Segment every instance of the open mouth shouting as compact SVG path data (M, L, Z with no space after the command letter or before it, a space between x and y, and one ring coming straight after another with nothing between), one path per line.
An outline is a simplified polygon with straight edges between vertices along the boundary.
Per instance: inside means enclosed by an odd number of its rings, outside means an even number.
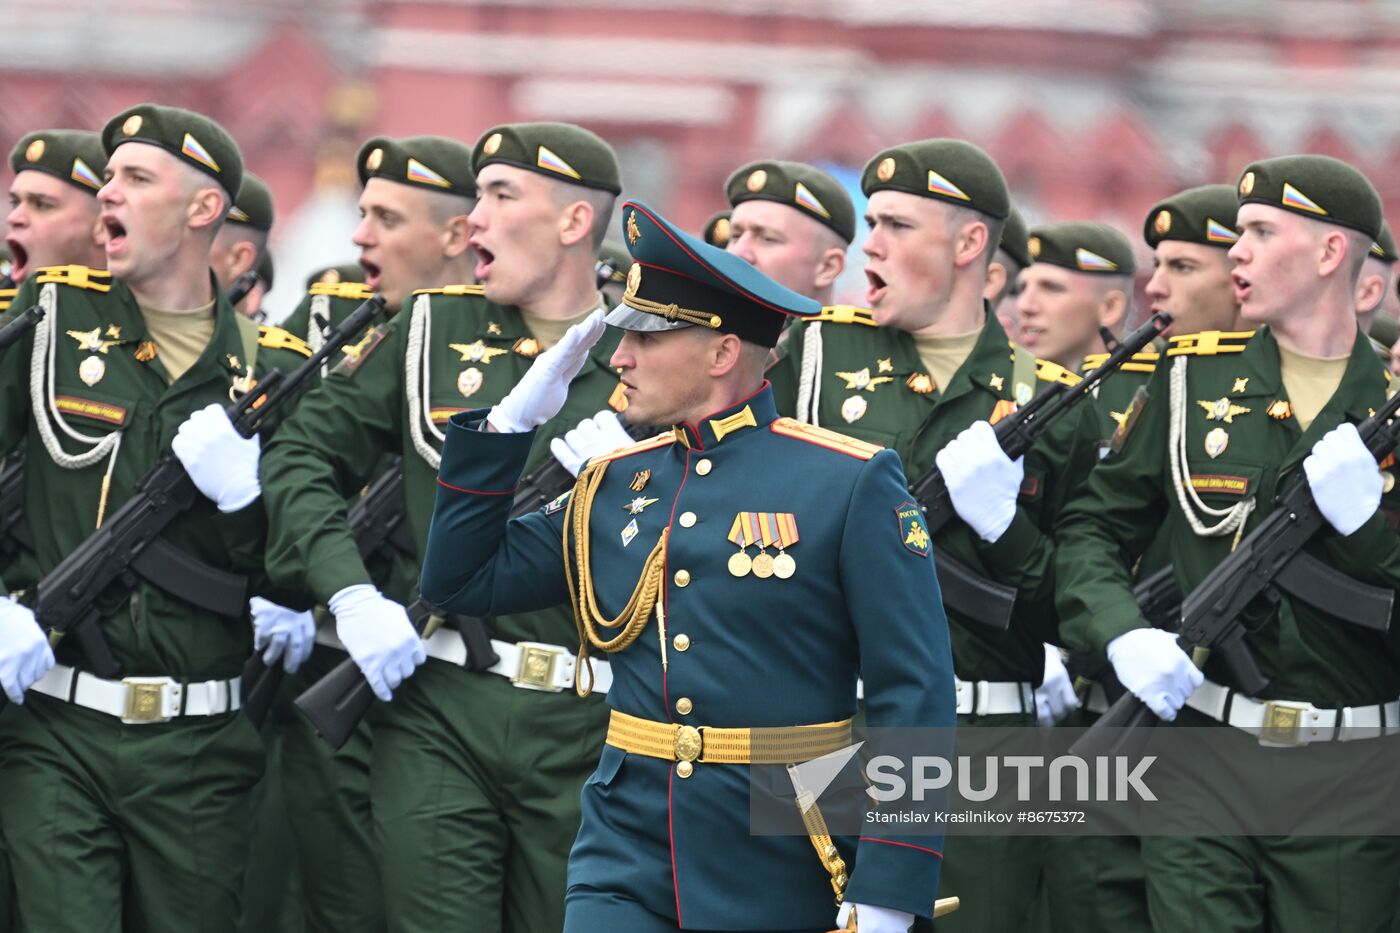
M101 217L101 223L106 239L104 246L108 258L116 257L122 253L127 243L127 230L124 225L114 214L104 213Z
M378 291L381 282L382 270L380 266L376 263L367 259L362 256L359 260L359 264L364 271L365 275L365 285L372 290Z
M867 305L874 308L884 296L888 289L887 283L878 273L868 268L864 271L868 282L868 287L866 297Z
M7 238L5 242L11 255L11 267L10 276L13 281L20 282L28 272L28 254L26 246L14 238Z
M473 239L468 242L478 259L473 273L478 282L485 282L489 276L495 260L494 253L483 245L479 240Z
M1235 289L1235 298L1237 303L1242 304L1247 301L1252 293L1252 284L1247 278L1237 272L1232 272L1231 277L1234 283Z

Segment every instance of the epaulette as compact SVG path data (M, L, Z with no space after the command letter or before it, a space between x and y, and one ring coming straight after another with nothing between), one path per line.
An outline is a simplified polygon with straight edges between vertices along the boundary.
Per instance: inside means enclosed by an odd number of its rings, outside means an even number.
M818 426L814 426L791 418L783 417L772 422L770 428L773 433L792 438L839 452L863 460L869 460L885 448L878 445L868 443Z
M343 282L331 283L317 282L310 287L309 294L313 296L327 296L337 298L363 301L368 299L375 294L374 290L363 283L353 282Z
M1081 381L1081 377L1055 362L1036 358L1036 378L1042 382L1057 383L1072 387L1076 385Z
M1186 355L1207 356L1242 352L1250 338L1254 335L1254 331L1239 332L1204 331L1197 333L1171 337L1167 356L1172 357Z
M830 323L843 324L858 324L873 327L879 326L875 323L872 311L857 306L847 305L823 306L818 317L807 319Z
M39 268L36 283L41 284L53 283L102 292L109 292L111 287L111 272L99 270L80 265L68 265Z
M1138 352L1127 362L1121 366L1121 370L1125 372L1153 373L1160 358L1159 352L1155 348ZM1097 368L1107 361L1110 353L1094 353L1085 357L1083 364L1083 371L1088 372Z
M484 289L481 285L469 284L460 284L437 288L413 290L412 295L433 294L439 294L451 296L460 296L464 295L479 296L484 295Z
M313 352L307 343L291 332L279 327L262 325L259 328L259 346L271 349L285 350L297 353L307 358L312 356Z
M639 442L619 448L609 453L592 458L589 462L593 464L615 460L660 447L669 445L675 441L675 431L668 431Z
M0 289L0 313L9 309L18 290L17 288L9 288L7 289Z

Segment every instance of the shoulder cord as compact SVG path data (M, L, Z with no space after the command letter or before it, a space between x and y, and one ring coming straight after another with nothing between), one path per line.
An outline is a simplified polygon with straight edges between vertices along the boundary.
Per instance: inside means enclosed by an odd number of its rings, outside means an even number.
M313 355L325 344L325 332L317 322L318 316L325 321L328 328L331 323L330 317L329 296L323 295L316 295L312 297L309 313L306 342ZM329 367L329 358L321 364L321 376L326 377Z
M812 321L806 324L803 337L802 360L796 406L797 419L805 422L818 427L820 395L820 370L822 358L821 321Z
M430 405L430 380L429 341L431 329L431 302L429 294L422 294L417 297L411 310L405 362L405 373L410 431L414 449L434 471L440 467L441 454L428 443L424 435L424 423L433 438L440 444L445 441L445 435L432 421Z
M579 696L587 697L593 688L594 676L589 654L589 645L609 654L623 650L635 642L646 626L653 611L661 612L659 599L664 572L665 553L670 527L663 530L656 544L645 560L639 580L628 602L616 617L608 619L603 616L596 602L592 578L589 548L589 522L593 503L608 465L608 460L586 468L578 478L566 510L563 526L563 541L565 572L579 636L577 690ZM599 627L622 630L609 640L599 633ZM583 686L582 671L587 668L589 685Z
M1221 537L1241 530L1256 505L1253 496L1236 503L1228 509L1218 509L1206 505L1190 482L1187 468L1186 427L1186 380L1187 356L1179 356L1175 360L1170 376L1170 425L1168 449L1174 489L1181 508L1195 534L1202 537ZM1207 526L1198 513L1222 519L1214 525Z
M42 442L52 461L62 468L73 470L86 468L106 457L110 458L103 479L97 519L98 526L102 524L112 476L123 433L120 429L100 437L83 434L70 426L58 410L54 388L54 378L56 344L53 340L53 332L57 325L57 308L56 285L48 282L40 292L39 303L46 315L36 324L30 371L30 390L31 404ZM63 450L49 418L70 438L90 448L82 454L69 454ZM42 417L45 410L51 418Z

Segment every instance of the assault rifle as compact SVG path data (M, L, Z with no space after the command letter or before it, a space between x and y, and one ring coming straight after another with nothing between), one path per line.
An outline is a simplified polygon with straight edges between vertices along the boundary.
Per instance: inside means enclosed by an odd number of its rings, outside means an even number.
M19 551L32 549L32 541L29 529L24 519L24 455L21 447L5 458L3 472L0 472L0 558L7 559ZM31 330L46 313L39 305L33 305L0 328L0 351L9 348Z
M1071 387L1057 384L1038 394L1014 413L998 421L993 429L1004 452L1012 461L1023 456L1054 419L1088 396L1104 381L1165 330L1171 324L1171 314L1159 312L1117 344L1104 362ZM987 580L934 545L935 565L945 604L971 619L1001 630L1009 627L1016 594L1015 588ZM933 465L911 485L911 491L925 512L929 533L936 541L940 530L958 517L940 469Z
M192 605L236 619L246 613L246 578L210 567L169 542L161 534L202 495L181 462L174 455L166 455L144 476L131 498L39 582L34 608L36 618L54 642L71 633L85 653L90 671L107 680L119 676L120 669L100 628L100 620L125 604L139 576ZM383 307L382 297L367 300L329 336L325 345L288 376L276 370L225 410L236 431L246 439L259 433L310 376L318 371L323 360L363 329Z
M227 289L227 295L230 306L236 307L261 281L256 271L251 270L239 276Z
M1185 597L1181 611L1178 643L1188 654L1201 647L1220 656L1236 689L1251 696L1262 692L1270 683L1257 666L1245 643L1246 629L1241 619L1256 600L1277 601L1279 589L1292 594L1306 591L1309 604L1326 594L1326 612L1378 631L1388 630L1395 591L1364 584L1338 573L1301 549L1328 524L1317 504L1305 475L1299 470L1277 498L1275 509ZM1158 718L1134 694L1123 694L1070 750L1081 755L1109 754L1128 740L1128 730L1157 724ZM1389 423L1400 409L1399 392L1356 428L1364 444L1378 462L1397 447L1396 425ZM1115 735L1102 732L1105 728L1125 730Z
M39 305L33 305L21 313L15 316L0 329L0 350L6 349L18 341L44 317L46 313Z

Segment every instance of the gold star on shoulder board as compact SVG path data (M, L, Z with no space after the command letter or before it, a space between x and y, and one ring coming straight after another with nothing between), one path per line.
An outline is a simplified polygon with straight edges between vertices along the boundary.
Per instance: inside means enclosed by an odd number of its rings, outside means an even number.
M647 507L659 501L657 498L647 498L639 496L627 503L623 505L624 510L633 515L641 514Z
M1247 389L1248 377L1236 377L1233 384L1232 392L1236 393L1245 392Z
M66 334L76 340L80 350L105 354L118 341L102 339L102 328L98 327L90 331L67 330Z
M1004 377L998 374L992 374L989 380L989 384L992 389L996 391L1002 391L1004 387Z
M1205 410L1207 420L1222 421L1228 424L1233 423L1234 416L1250 413L1251 409L1245 406L1236 405L1230 402L1227 398L1223 397L1214 401L1197 400L1197 404Z
M487 347L481 339L470 344L454 343L448 344L449 348L460 353L460 362L477 362L488 365L495 357L506 354L509 350Z

